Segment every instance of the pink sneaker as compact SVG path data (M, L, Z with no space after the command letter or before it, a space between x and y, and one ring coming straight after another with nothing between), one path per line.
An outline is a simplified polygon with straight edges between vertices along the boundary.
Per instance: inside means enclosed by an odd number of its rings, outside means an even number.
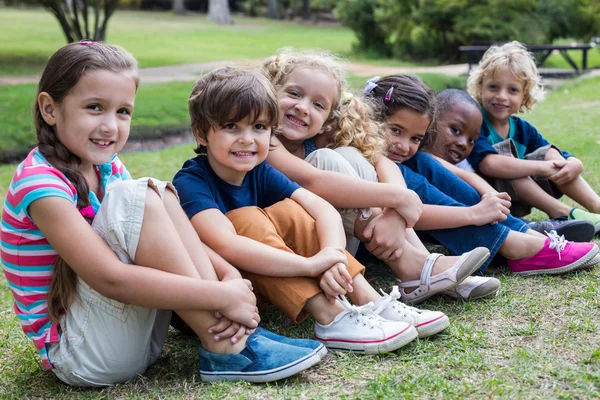
M586 267L593 258L599 253L599 249L596 244L587 242L582 243L576 242L569 242L562 236L558 236L555 230L549 233L545 232L548 236L543 247L538 253L531 257L518 260L508 260L508 265L513 273L524 275L547 274L558 274L570 271L576 269Z

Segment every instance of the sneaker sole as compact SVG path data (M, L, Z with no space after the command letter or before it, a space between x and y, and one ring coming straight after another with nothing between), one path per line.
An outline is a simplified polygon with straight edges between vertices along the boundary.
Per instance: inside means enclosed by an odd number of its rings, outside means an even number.
M474 289L468 297L463 297L453 291L444 291L440 294L456 299L467 300L473 300L496 297L498 293L500 288L500 284L496 285L494 281L490 281L481 285ZM600 263L600 257L598 261Z
M425 338L436 334L444 330L448 327L450 323L449 319L447 315L441 315L441 316L433 320L428 321L418 325L416 327L418 335L418 338Z
M220 371L212 372L200 370L200 374L201 380L205 382L226 381L236 381L241 380L253 383L263 383L270 382L290 377L315 365L320 362L321 358L318 353L323 351L318 349L313 352L300 359L281 367L265 371L243 372L238 371L234 372ZM327 352L325 348L325 354Z
M569 221L572 223L562 228L556 229L558 235L563 235L567 240L575 242L590 242L594 237L598 229L592 224L587 221L582 220L578 221L574 220L575 221Z
M389 337L377 340L362 341L358 340L349 340L329 338L328 339L316 337L316 339L325 344L329 350L335 350L348 351L366 354L381 354L391 352L404 346L411 342L418 337L417 329L411 325L408 325L405 329Z
M538 270L534 270L519 272L513 272L514 274L527 276L528 275L540 275L547 274L552 275L565 273L577 269L586 267L591 266L590 262L598 255L599 251L598 246L594 246L586 255L575 262L560 268L546 269Z
M477 261L469 270L463 272L463 276L457 276L457 281L453 284L449 286L442 288L438 290L432 290L415 299L411 299L407 297L401 297L401 301L407 304L413 305L420 303L428 298L447 290L455 287L461 283L465 279L479 269L484 262L489 258L490 254L488 249L482 248L486 250L484 251L482 250ZM469 258L476 256L478 255L474 252ZM463 265L467 264L469 259L466 260Z
M585 268L589 268L593 267L597 264L600 263L600 253L596 255L591 259L579 268L581 269Z

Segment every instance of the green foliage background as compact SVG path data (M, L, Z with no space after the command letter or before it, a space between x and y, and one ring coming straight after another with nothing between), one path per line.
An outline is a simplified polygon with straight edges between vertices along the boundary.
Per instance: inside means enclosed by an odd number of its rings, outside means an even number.
M396 58L421 60L430 59L451 61L459 55L457 50L460 45L516 40L527 43L552 43L555 39L568 37L587 42L594 36L600 36L600 1L595 0L392 0L338 0L337 11L341 22L352 29L358 37L358 50L377 52L381 55L393 54Z

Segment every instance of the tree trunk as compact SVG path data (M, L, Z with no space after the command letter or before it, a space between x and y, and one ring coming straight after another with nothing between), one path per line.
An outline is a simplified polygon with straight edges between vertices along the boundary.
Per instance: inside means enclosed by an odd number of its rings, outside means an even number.
M303 20L308 21L310 18L310 0L303 0L303 11L302 16Z
M280 19L279 9L278 0L268 0L268 17L272 19Z
M228 0L209 0L208 13L207 18L212 21L218 24L233 24L230 12Z
M74 0L70 1L60 0L40 0L41 4L57 18L68 43L81 40L105 41L106 37L106 33L108 22L110 18L116 9L118 0ZM91 17L92 12L94 15L93 21Z
M172 5L172 7L173 11L177 14L185 14L186 10L184 0L173 0Z

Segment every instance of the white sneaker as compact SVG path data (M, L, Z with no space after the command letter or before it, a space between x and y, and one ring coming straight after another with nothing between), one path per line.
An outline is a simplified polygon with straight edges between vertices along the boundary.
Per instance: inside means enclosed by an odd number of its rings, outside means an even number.
M392 290L388 295L381 290L383 297L376 302L374 311L381 317L388 320L407 322L414 326L418 333L418 338L424 338L438 333L449 327L449 319L443 312L424 310L409 306L399 301L401 295L397 286L393 286Z
M360 352L367 354L379 354L393 351L407 344L417 338L417 330L410 324L405 322L385 320L373 312L374 307L373 302L363 306L352 306L343 295L338 298L345 310L338 314L330 324L324 325L315 322L315 337L330 349Z
M500 282L498 279L490 277L473 276L469 277L453 288L448 290L442 291L441 294L458 299L471 300L496 296L500 287Z

